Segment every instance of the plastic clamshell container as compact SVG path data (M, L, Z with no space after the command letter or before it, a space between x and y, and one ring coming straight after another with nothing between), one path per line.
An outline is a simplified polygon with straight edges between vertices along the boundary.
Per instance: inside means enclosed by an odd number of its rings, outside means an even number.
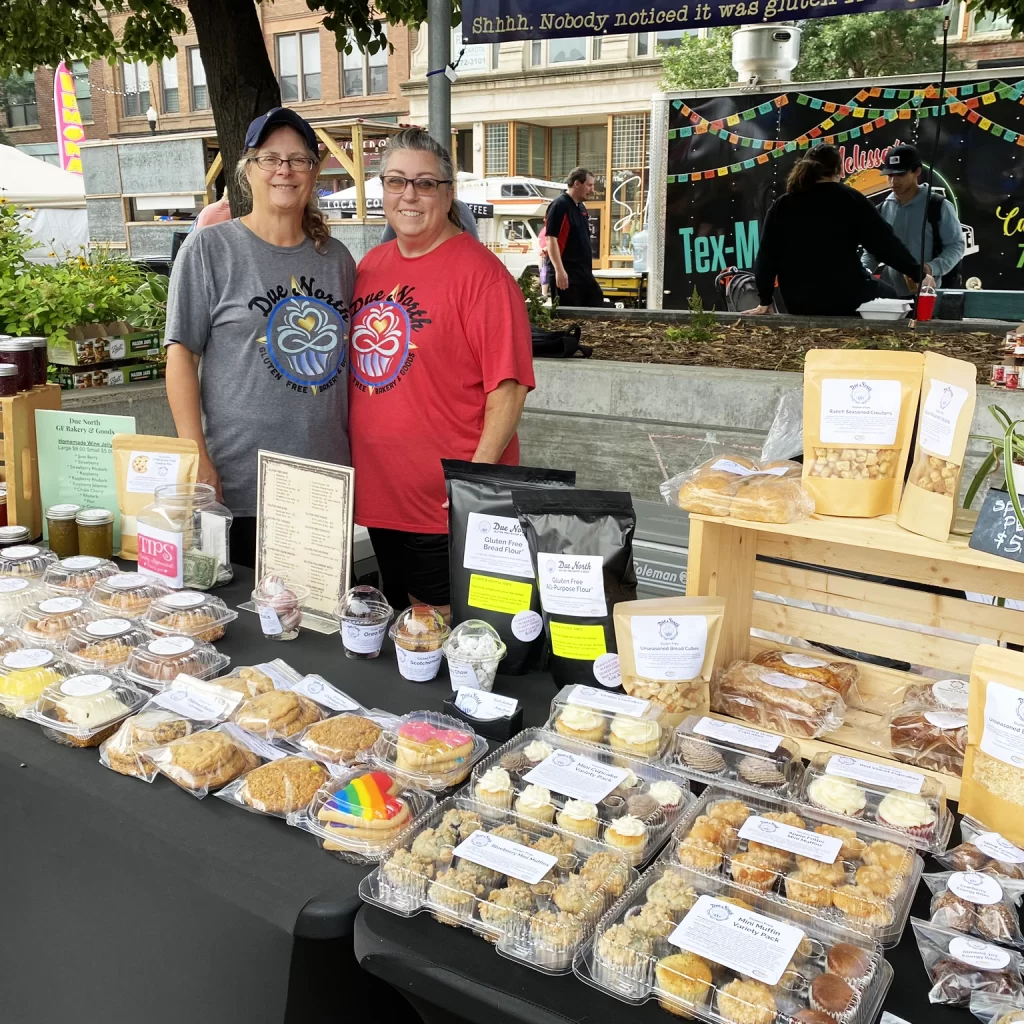
M16 577L0 577L0 624L15 625L22 609L45 599L49 595L38 580Z
M861 304L857 309L862 318L876 320L897 320L906 316L913 304L911 301L895 299L877 298Z
M509 813L500 821L483 819L483 806L465 796L456 796L445 800L421 817L399 845L359 885L361 899L405 918L427 911L443 924L468 928L494 944L499 954L550 975L569 973L574 955L590 935L601 916L638 875L621 853L598 841L576 837L556 827L536 823L521 825ZM472 846L473 852L488 848L488 858L498 845L485 834L555 857L553 866L542 874L546 862L534 863L533 883L453 854L462 843L469 844L476 833L483 833Z
M134 682L145 687L163 689L182 673L201 679L210 679L223 671L230 661L228 656L216 650L212 645L188 636L162 636L144 643L131 650L124 669L126 676Z
M665 709L652 702L599 688L575 684L564 686L552 700L547 727L565 738L601 746L633 759L654 760L659 759L672 741L672 729L664 721Z
M227 625L237 619L238 612L228 607L222 599L204 592L188 590L170 593L153 601L142 618L150 632L159 636L184 636L211 643L221 639L225 634Z
M888 948L899 942L925 863L908 841L895 842L892 832L880 839L877 829L862 828L791 801L756 798L709 786L686 814L658 859L659 863L682 864L710 877L730 879L735 886L802 913L812 913L822 920L864 934ZM803 822L802 830L816 835L809 843L819 849L819 857L804 856L781 849L786 827L797 826L797 818ZM755 841L741 835L748 817L764 818L767 813L777 817L746 826L760 837ZM837 853L830 850L821 837L842 841ZM862 873L869 866L879 870ZM717 833L717 842L708 837Z
M547 729L533 728L522 732L490 755L474 769L469 789L487 813L492 816L505 814L503 809L478 796L476 786L491 768L504 768L509 773L512 789L509 805L514 817L519 796L533 783L525 777L541 762L530 761L524 751L532 745L551 749L547 757L562 751L626 771L625 780L597 804L597 821L589 827L595 829L597 838L603 838L614 820L631 813L642 821L646 828L646 839L634 862L641 865L651 860L674 827L694 801L687 779L665 765L627 757L587 743L568 739ZM554 807L553 821L560 828L575 835L585 835L588 821L576 822L563 816L563 810L572 796L557 792L551 785L543 784L549 790ZM671 785L680 795L675 805L661 805L651 792L651 787L660 784L655 794Z
M47 596L40 601L22 609L17 619L17 628L28 645L61 649L72 629L85 626L97 617L93 608L84 596Z
M649 868L599 923L593 941L575 956L574 973L583 982L629 1004L639 1005L654 999L671 1014L714 1024L734 1024L739 1021L787 1024L801 1011L811 1009L811 986L817 977L829 972L828 954L836 946L836 958L845 960L847 990L839 986L839 992L853 996L847 1010L832 1015L837 1024L870 1024L876 1019L893 978L893 969L885 960L879 943L814 915L778 905L741 889L722 878L711 878L681 866L659 863ZM703 935L729 936L721 922L741 919L734 907L763 919L746 918L751 930L743 935L746 943L761 930L783 935L783 941L799 943L789 963L758 981L752 972L765 971L765 961L751 964L748 974L736 969L744 953L725 940L713 949L687 939L699 930L680 934L680 941L703 948L704 956L668 940L690 913L710 919ZM718 952L730 964L718 963L710 953ZM689 953L688 959L669 959Z
M368 759L372 767L406 776L416 785L434 792L441 792L463 782L468 776L473 766L487 754L487 742L464 723L444 714L426 711L416 711L405 715L381 734L371 750Z
M97 746L116 731L118 725L147 701L149 694L126 681L120 672L88 671L74 674L47 687L30 711L23 716L41 725L46 736L66 745L81 747Z
M23 638L18 635L17 631L4 625L0 625L0 657L17 650L21 649L25 644Z
M436 805L436 797L410 784L402 775L369 771L364 768L350 768L337 773L321 787L307 808L287 816L288 823L313 834L324 849L351 863L377 863L387 858L417 826L418 819Z
M161 582L137 572L122 572L99 581L90 592L90 599L99 607L103 614L138 618L145 614L154 600L170 593L170 589Z
M17 650L0 656L0 712L9 717L18 717L31 707L49 685L59 682L77 671L58 655L58 653L42 647L33 647Z
M856 757L823 751L813 756L804 774L799 795L800 801L816 810L853 823L851 827L876 827L877 833L897 842L906 842L923 851L940 854L947 848L955 818L946 806L945 787L937 780L909 768L897 768ZM844 814L838 809L820 804L814 796L823 786L825 795L835 779L861 791L856 802L865 801L859 816ZM894 818L909 814L915 819L932 814L932 823L901 827L899 822L884 818L887 807Z
M688 778L756 796L765 794L791 799L797 796L804 769L798 741L734 722L726 722L705 716L693 715L684 720L676 729L672 748L666 755L666 761Z
M45 569L42 580L44 587L53 595L79 596L84 599L98 582L121 573L119 567L111 560L85 555L74 555L50 564Z
M41 580L47 567L57 561L57 555L48 549L34 545L27 544L14 546L0 550L0 577L22 577Z
M81 671L98 670L121 667L127 662L132 650L151 638L137 622L118 616L96 618L84 626L73 628L66 637L64 644L64 653L67 659Z

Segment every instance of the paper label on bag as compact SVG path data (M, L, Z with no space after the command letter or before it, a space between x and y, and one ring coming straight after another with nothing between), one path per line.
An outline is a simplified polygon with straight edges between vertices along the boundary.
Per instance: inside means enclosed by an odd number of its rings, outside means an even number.
M257 608L262 631L264 635L271 636L279 635L283 632L283 628L276 610L268 605L258 605Z
M169 607L186 609L197 607L207 600L207 596L203 594L192 591L182 591L167 595L161 599L161 604Z
M920 794L924 781L924 776L918 773L845 755L833 755L826 765L825 774L851 779L865 783L912 794Z
M533 594L533 585L478 573L471 573L467 603L474 608L493 611L503 614L515 615L529 608Z
M604 617L607 613L603 575L603 557L599 555L591 556L538 552L539 591L542 607L550 614L568 615L578 617Z
M639 676L649 679L666 680L690 680L700 675L705 657L707 638L707 618L703 615L630 616L630 627L636 671Z
M512 877L531 885L537 884L557 864L557 857L481 830L472 834L454 849L454 856Z
M481 685L474 666L468 662L449 660L448 664L450 680L454 691L460 688L480 689Z
M130 454L125 488L128 493L153 494L157 487L176 482L179 475L181 456L176 454L133 450Z
M619 657L617 653L605 653L596 658L592 666L592 672L596 681L602 685L611 689L621 687L622 683Z
M83 607L83 602L77 598L63 597L65 598L54 598L42 601L38 607L40 611L46 614L69 612L78 610Z
M607 652L604 627L600 625L580 625L551 621L550 626L551 645L552 653L556 656L576 660L593 661Z
M954 710L967 711L969 704L969 681L954 678L939 681L931 685L932 696L941 704Z
M396 643L395 648L400 673L405 679L416 682L428 682L435 678L439 668L442 656L442 650L430 651L407 651Z
M781 658L786 664L792 667L805 668L818 668L827 666L828 662L822 659L795 653L784 653Z
M174 655L184 653L196 647L195 641L187 637L168 637L151 641L146 648L152 653L159 655Z
M63 682L60 686L61 692L70 696L79 697L86 697L96 695L109 689L114 681L108 676L97 674L82 674L71 678Z
M931 454L947 459L951 454L959 415L969 396L967 389L932 378L928 394L922 408L919 441L920 446Z
M632 717L642 717L649 709L651 702L622 694L610 693L589 686L577 685L571 689L566 701L567 704L578 705L595 709L608 711Z
M999 834L994 832L984 832L975 836L970 842L988 856L1003 863L1018 864L1024 863L1024 851L1016 846Z
M132 624L129 620L121 618L105 618L88 624L85 628L85 632L94 637L105 638L117 635L130 629Z
M763 672L759 676L764 682L776 687L795 690L805 688L808 684L806 680L801 679L777 672Z
M17 592L28 588L30 581L26 579L11 578L0 578L0 593L8 594Z
M596 804L600 802L622 783L629 773L626 769L603 763L563 750L556 750L523 777L526 782L543 786L562 795Z
M939 729L945 731L963 728L967 726L968 720L966 716L961 714L950 712L925 712L924 716L927 721Z
M23 669L41 667L53 662L56 656L50 651L37 649L28 649L13 652L3 657L2 664L6 667L12 669Z
M781 737L755 729L704 717L693 728L693 733L768 752L777 750L781 742Z
M723 472L744 477L754 475L757 471L751 468L743 466L732 460L722 458L716 461L710 468L711 470Z
M735 971L745 977L755 979L769 985L778 983L805 936L801 929L773 918L769 918L708 895L702 895L667 939L671 944Z
M1010 963L1011 955L1008 951L977 939L964 936L959 936L950 940L948 947L949 953L957 959L971 966L984 970L1002 970Z
M834 864L842 846L841 839L794 827L784 823L754 815L747 819L739 830L738 837L750 840L824 863Z
M100 565L103 560L97 557L91 556L72 556L65 559L60 563L63 568L74 570L92 569Z
M543 627L543 617L533 610L518 612L513 618L511 624L512 632L515 638L523 642L530 642L539 636Z
M518 518L474 513L470 512L468 518L463 563L464 568L481 572L515 576L524 579L534 579L534 574L528 546Z
M1000 902L1003 898L1003 891L997 881L991 876L976 872L954 872L948 879L947 888L957 896L971 903L983 905L990 905Z
M184 550L184 533L162 529L139 522L137 530L138 558L139 570L143 575L159 579L172 588L179 589L183 586Z
M359 711L360 705L332 685L322 677L316 674L307 674L291 687L292 692L300 694L329 709L340 711Z
M388 625L387 621L376 624L363 624L357 619L344 619L341 626L341 633L344 647L354 653L365 654L373 654L379 652Z
M985 691L984 714L984 725L980 745L981 750L990 756L1019 768L1024 765L1024 692L990 680Z
M152 698L152 703L181 715L193 721L221 721L233 713L242 699L242 693L231 693L217 694L172 683L169 687Z
M500 718L509 718L515 713L518 707L517 699L474 688L461 687L457 689L454 703L466 714L480 721L490 721Z
M250 734L234 723L228 723L223 727L237 741L265 760L271 761L286 757L289 753L276 747L268 741Z
M822 443L881 447L892 446L896 440L901 404L902 387L899 380L853 379L824 379L821 383L821 407L819 437Z

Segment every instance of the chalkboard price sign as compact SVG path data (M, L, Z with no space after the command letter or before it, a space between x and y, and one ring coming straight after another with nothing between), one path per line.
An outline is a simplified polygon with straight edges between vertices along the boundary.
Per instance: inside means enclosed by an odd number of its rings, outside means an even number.
M969 542L971 548L1011 559L1020 562L1024 562L1024 527L1018 520L1008 491L992 488L987 494Z

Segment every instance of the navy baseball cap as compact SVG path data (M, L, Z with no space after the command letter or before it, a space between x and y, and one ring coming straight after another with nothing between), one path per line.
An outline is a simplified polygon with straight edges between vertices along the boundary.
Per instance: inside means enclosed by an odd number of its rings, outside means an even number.
M292 109L281 107L275 107L251 122L245 135L245 150L257 148L272 128L283 125L291 127L302 135L311 153L318 156L318 142L317 137L310 124Z
M882 165L882 174L887 175L898 174L922 168L922 162L917 149L913 145L902 144L893 147L888 150Z

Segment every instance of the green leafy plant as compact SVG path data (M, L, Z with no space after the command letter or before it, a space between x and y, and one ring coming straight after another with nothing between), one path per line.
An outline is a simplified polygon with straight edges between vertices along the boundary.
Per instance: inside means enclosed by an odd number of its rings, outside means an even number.
M693 344L707 343L714 339L713 331L718 323L712 311L705 311L702 300L695 285L688 301L688 309L691 315L687 324L682 327L667 327L665 333L666 340L674 342L687 342Z
M530 323L535 326L549 329L552 321L552 309L547 303L541 291L539 277L530 270L526 270L519 276L518 283L526 303Z
M1002 431L1002 435L970 435L973 439L983 441L992 445L990 450L972 479L965 493L963 505L965 509L971 507L986 478L1003 466L1002 479L1010 495L1018 522L1024 523L1024 514L1017 491L1013 468L1016 464L1024 469L1024 437L1019 432L1023 419L1011 420L1008 414L998 405L989 405L989 411Z

